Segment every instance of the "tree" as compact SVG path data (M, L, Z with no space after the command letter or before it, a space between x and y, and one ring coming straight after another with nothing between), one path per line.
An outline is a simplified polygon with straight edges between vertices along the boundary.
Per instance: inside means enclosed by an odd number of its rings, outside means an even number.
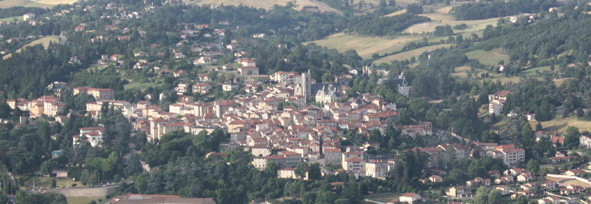
M423 9L422 5L421 5L417 3L413 4L408 5L407 10L407 12L417 14L421 14L423 13Z
M55 178L54 177L51 181L51 188L56 188L57 187L57 183Z
M485 175L487 170L485 168L482 164L481 160L475 159L473 159L470 164L468 168L468 173L469 173L471 177L481 177Z
M566 131L566 134L564 140L564 144L566 148L571 149L575 148L579 146L579 138L581 135L577 127L569 126Z
M277 174L278 167L275 162L270 162L268 163L267 164L267 165L265 169L265 173L269 175L273 175L276 176Z
M387 6L386 0L381 0L379 4L379 8L381 9L385 9Z
M522 195L518 195L516 201L517 204L528 204L528 202L526 198Z
M10 106L6 103L4 102L0 102L0 118L8 118L10 115L11 110Z
M0 192L0 203L8 203L8 197L3 193L5 192Z
M543 129L541 122L537 122L535 130L538 131L544 130Z
M538 160L534 159L530 159L527 164L527 169L531 172L535 174L537 174L539 172L540 168L540 162Z
M303 162L299 164L298 164L295 170L294 169L296 176L298 176L299 178L303 178L305 177L307 172L308 172L310 167L309 167L308 163L304 162Z
M396 4L395 0L388 0L388 5L392 7L395 7L396 5Z
M478 188L475 195L474 203L477 204L487 204L488 200L489 202L488 194L489 196L489 191L486 187L482 186Z
M321 171L319 163L313 163L315 164L311 164L309 168L309 179L316 180L320 180L321 178Z
M47 175L51 173L52 166L52 162L51 160L47 160L45 161L41 164L41 168L40 170L43 175Z
M501 203L500 199L501 195L499 191L495 190L494 190L490 192L488 196L488 204L499 204Z

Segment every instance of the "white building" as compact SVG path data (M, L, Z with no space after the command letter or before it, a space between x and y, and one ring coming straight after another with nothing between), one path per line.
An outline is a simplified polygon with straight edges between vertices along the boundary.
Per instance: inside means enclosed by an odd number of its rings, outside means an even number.
M591 148L591 136L582 135L582 137L581 135L579 139L580 141L580 146L582 146L586 148Z
M375 178L380 177L384 177L388 169L388 167L387 163L382 161L383 160L371 160L365 164L365 175L369 177L373 177Z
M325 86L320 90L317 93L315 97L315 101L318 103L331 103L336 101L337 99L336 92L336 88L333 88L332 85L329 85L328 88Z

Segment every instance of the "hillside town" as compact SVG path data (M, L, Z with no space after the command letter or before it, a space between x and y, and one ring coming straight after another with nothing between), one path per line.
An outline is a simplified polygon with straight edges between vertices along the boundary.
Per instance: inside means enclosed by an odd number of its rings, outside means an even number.
M362 7L391 20L382 24L406 29L412 25L433 22L421 14L447 3L427 2L399 5L394 1L381 1L379 5L360 3L355 9L341 8L345 15L335 15L315 6L298 7L292 3L266 10L245 6L197 5L178 0L146 1L115 1L89 0L45 9L13 8L18 15L15 21L0 21L0 70L6 73L0 80L0 203L70 203L73 197L83 197L91 203L365 203L530 203L547 204L591 202L591 134L588 127L591 114L587 56L584 51L563 51L550 61L538 60L539 56L552 56L550 49L517 57L523 50L510 50L506 60L487 64L467 53L498 45L496 37L550 21L584 18L563 10L568 9L583 13L591 7L555 7L556 2L540 5L536 14L520 12L496 19L479 35L464 37L461 30L475 28L465 24L437 28L421 35L444 40L423 39L392 53L376 53L369 58L351 50L328 49L313 42L333 34L364 35ZM408 59L379 63L376 59L430 46L442 46ZM492 3L452 1L454 9L473 5L511 5L512 1ZM468 15L462 11L449 8L448 15ZM398 17L384 14L405 11ZM508 50L524 44L502 47ZM31 45L47 39L47 44Z

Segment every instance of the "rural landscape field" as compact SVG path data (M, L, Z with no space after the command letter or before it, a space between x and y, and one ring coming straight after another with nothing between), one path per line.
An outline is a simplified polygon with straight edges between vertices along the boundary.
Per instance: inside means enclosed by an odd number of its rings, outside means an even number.
M3 0L1 1L0 2L0 8L8 8L17 6L30 7L38 7L47 8L55 5L62 4L71 4L77 1L78 0Z

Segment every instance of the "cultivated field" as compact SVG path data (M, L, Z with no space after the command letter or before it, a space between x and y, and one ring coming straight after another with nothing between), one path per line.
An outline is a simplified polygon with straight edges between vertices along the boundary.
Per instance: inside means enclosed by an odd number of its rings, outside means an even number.
M420 14L420 16L424 16L429 18L433 21L416 24L406 29L404 32L414 34L421 34L427 32L433 32L436 26L441 26L448 25L453 26L462 24L466 24L469 28L462 30L454 30L454 32L458 33L473 32L477 31L482 30L488 25L496 25L499 18L494 18L479 20L471 20L467 21L457 20L448 12L454 7L448 6L436 10L432 13L428 13Z
M274 5L278 5L285 6L288 2L292 2L292 0L187 0L183 2L194 3L200 5L205 5L209 4L222 5L220 4L229 5L240 5L240 4L253 7L267 9L271 9ZM305 6L317 6L321 11L330 12L335 12L339 13L341 12L321 2L316 0L298 0L296 3L296 7L301 9Z
M409 59L413 57L417 57L423 53L425 52L429 52L443 47L449 47L452 45L450 44L444 44L442 45L435 45L416 49L392 55L381 58L375 61L376 63L380 63L384 62L389 63L390 61L397 60L404 60Z
M20 53L24 48L33 46L41 44L42 45L46 48L48 47L51 42L58 42L60 41L58 36L47 36L34 41L28 44L17 50L15 51L18 53ZM3 59L6 59L11 57L11 54L10 54L3 56Z
M492 49L494 50L487 51L481 50L477 50L466 53L467 57L470 59L474 59L478 60L482 64L490 66L494 66L498 65L500 60L504 60L505 62L509 62L510 58L508 54L502 49Z
M72 4L78 1L79 0L39 0L35 2L37 3L51 5L68 4Z
M576 116L569 116L571 117L561 118L556 118L552 120L548 121L541 122L542 124L543 129L546 131L552 132L556 131L561 132L565 132L568 127L569 126L573 126L578 128L580 132L587 131L591 131L591 121L586 121L578 120ZM536 122L531 124L535 126Z
M372 54L377 53L381 54L394 52L399 51L408 43L413 41L417 41L423 38L419 36L402 36L393 38L389 37L374 37L355 35L349 35L342 33L338 33L329 36L321 40L313 41L315 44L329 48L336 49L340 52L344 52L348 50L356 50L359 55L366 59L370 59Z
M28 7L37 7L46 8L51 7L55 5L62 4L71 4L76 2L79 0L1 0L0 3L0 8L7 8L19 6Z

